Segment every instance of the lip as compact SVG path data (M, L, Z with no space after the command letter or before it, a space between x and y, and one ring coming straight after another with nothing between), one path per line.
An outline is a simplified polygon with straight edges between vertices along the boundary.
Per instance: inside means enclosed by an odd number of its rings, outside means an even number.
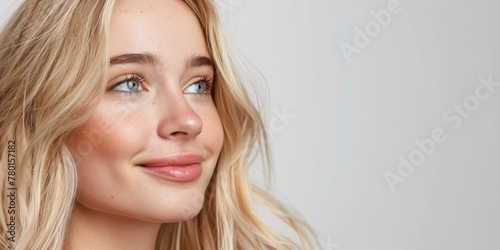
M173 181L180 182L194 181L200 177L202 173L202 169L201 164L205 158L202 155L194 153L184 153L182 154L178 154L172 155L162 158L153 159L142 162L138 165L144 170L162 178Z

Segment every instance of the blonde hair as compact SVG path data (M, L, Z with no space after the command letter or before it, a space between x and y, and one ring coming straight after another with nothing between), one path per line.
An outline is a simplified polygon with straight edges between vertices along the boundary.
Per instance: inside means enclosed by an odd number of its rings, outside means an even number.
M77 192L77 172L72 157L64 143L70 133L88 119L99 101L104 90L109 64L108 45L109 27L114 1L84 1L53 0L49 1L28 1L18 10L0 35L0 151L0 201L3 206L0 212L0 249L62 249L67 232L69 220ZM184 0L197 16L204 31L208 48L216 66L216 80L213 97L223 125L224 133L224 143L216 168L206 191L202 211L195 217L187 221L163 224L157 236L157 249L296 249L312 249L317 241L311 228L301 219L287 210L280 202L263 189L249 182L247 174L249 152L255 147L260 147L267 158L266 137L263 123L235 69L226 51L222 33L213 4L207 0ZM259 219L253 208L254 203L261 204L287 223L297 234L301 242L300 246L274 230ZM15 140L15 182L10 185L7 173L12 153L8 156L9 142ZM11 216L15 216L15 242L8 241L8 233ZM9 213L10 200L8 188L15 188L15 214Z

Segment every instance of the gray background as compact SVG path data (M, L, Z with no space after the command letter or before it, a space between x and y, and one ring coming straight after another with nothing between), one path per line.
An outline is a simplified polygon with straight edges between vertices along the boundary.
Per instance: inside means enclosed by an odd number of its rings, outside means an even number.
M273 193L302 214L318 232L325 249L379 249L383 250L422 249L500 249L500 181L500 119L497 111L500 106L500 86L492 87L489 93L478 78L500 80L500 15L500 1L426 0L317 0L311 1L215 0L228 31L235 43L267 79L269 99L265 113L273 156L274 178ZM434 130L441 131L445 139L426 153L414 141L430 141ZM379 13L390 10L388 5L400 4L385 26L378 24L372 12ZM17 0L2 0L0 22L4 23ZM355 44L356 29L364 30L367 25L372 36L363 44ZM348 59L342 51L341 44L356 46L359 50ZM265 213L260 212L274 227L288 234L284 226ZM391 187L385 176L389 171L403 180ZM414 167L397 170L404 158ZM257 183L261 180L257 165L251 172ZM460 114L457 105L462 105L464 111Z

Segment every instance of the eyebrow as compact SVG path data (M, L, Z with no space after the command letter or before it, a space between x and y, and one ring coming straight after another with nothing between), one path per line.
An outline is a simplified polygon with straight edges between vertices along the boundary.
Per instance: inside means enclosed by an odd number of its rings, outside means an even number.
M147 53L131 53L129 54L124 54L112 57L110 60L110 64L111 66L119 64L157 64L159 61L158 57L154 56L153 54Z
M145 53L131 53L115 56L110 59L110 66L121 64L159 64L159 57L147 52ZM212 59L208 57L200 55L193 55L188 58L186 64L188 68L195 67L199 67L208 66L215 70L215 65Z
M199 55L195 55L190 57L187 62L187 66L188 68L193 67L200 67L207 66L213 68L211 69L215 69L215 65L213 61L213 60L208 57Z

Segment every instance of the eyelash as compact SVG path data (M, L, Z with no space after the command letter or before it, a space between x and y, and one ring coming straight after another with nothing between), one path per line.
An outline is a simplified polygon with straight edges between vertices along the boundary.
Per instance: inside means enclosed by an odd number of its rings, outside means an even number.
M207 95L211 95L213 86L213 80L206 76L203 76L199 78L192 84L199 82L205 84L205 88L206 88L204 93L200 93L200 95L207 96Z
M113 92L121 94L130 95L134 94L139 95L142 91L143 90L131 91L123 91L115 90L114 88L123 83L129 81L137 81L140 85L141 87L145 82L145 76L142 74L138 73L134 73L132 74L127 74L125 79L122 80L117 83L111 87L110 91ZM207 76L201 76L194 82L192 84L200 82L204 84L206 89L204 93L200 93L199 95L208 96L206 95L211 95L212 90L214 84L212 79Z
M132 74L128 74L125 76L126 78L120 81L114 85L112 87L110 90L112 92L128 95L136 94L137 95L141 93L142 91L143 90L131 91L121 91L113 89L115 88L119 85L125 83L123 82L132 81L137 81L141 87L145 82L145 78L143 74L138 73L134 73Z

